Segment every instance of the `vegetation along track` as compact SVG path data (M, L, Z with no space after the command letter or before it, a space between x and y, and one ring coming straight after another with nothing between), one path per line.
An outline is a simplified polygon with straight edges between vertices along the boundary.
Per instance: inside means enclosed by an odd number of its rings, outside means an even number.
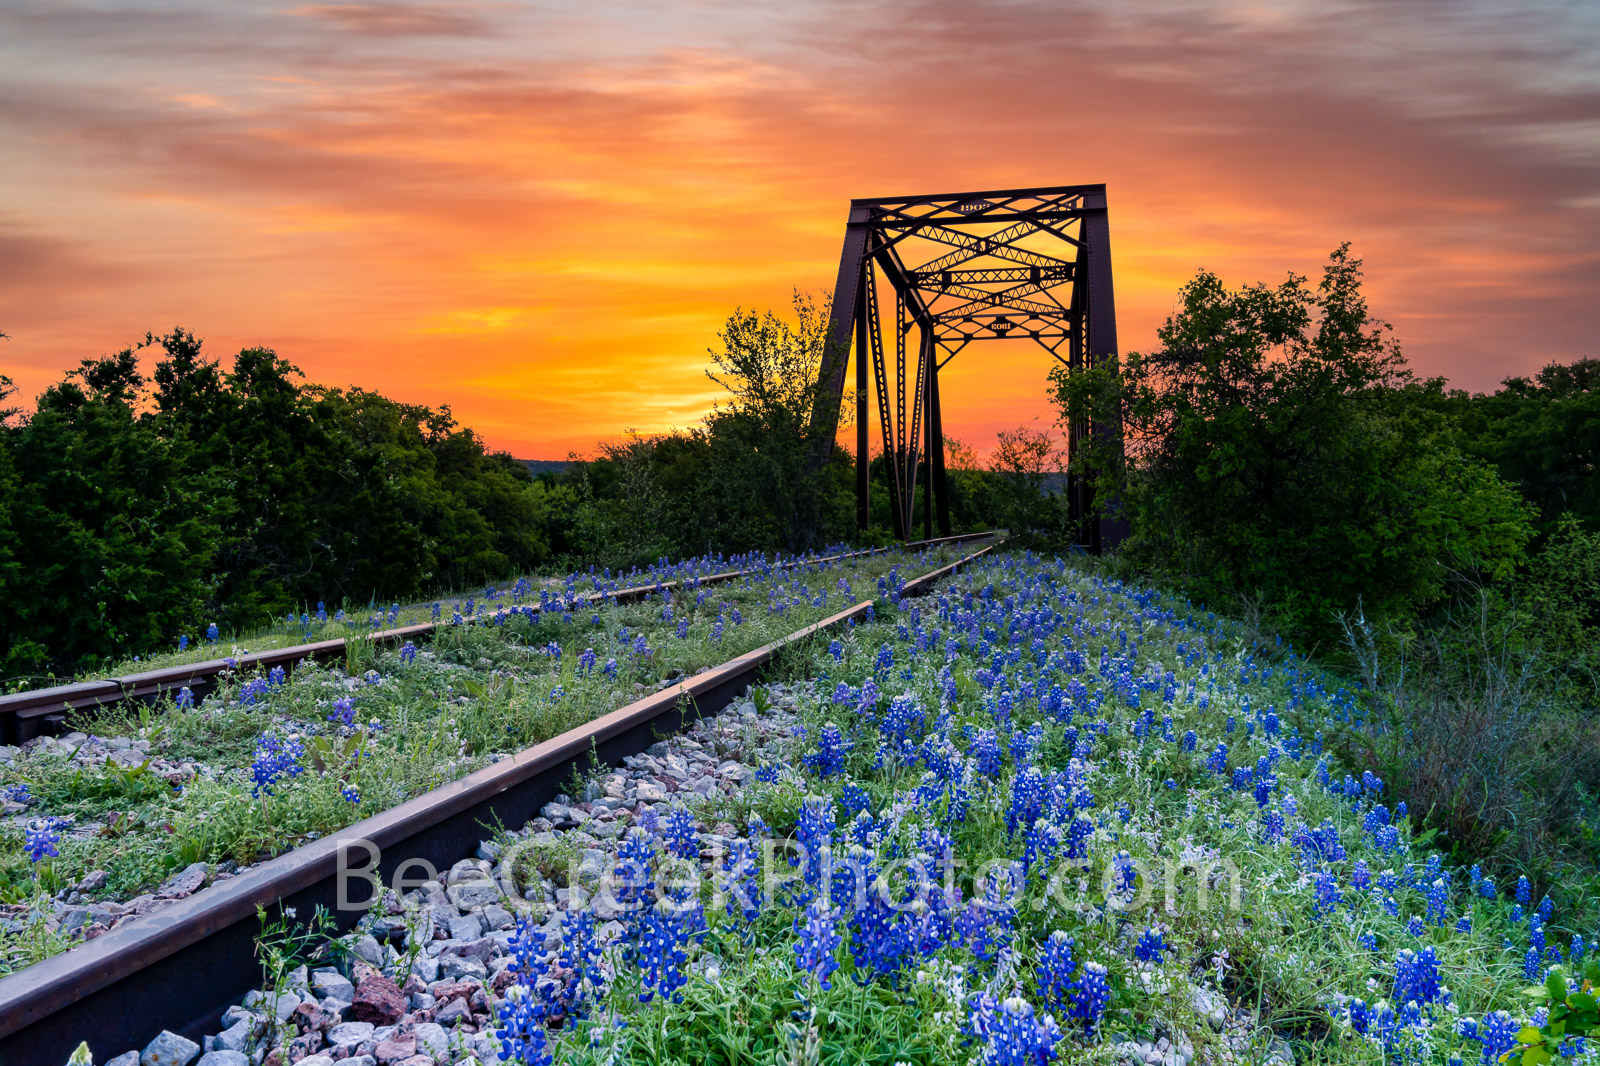
M0 980L0 1063L62 1062L85 1033L100 1047L141 1047L162 1029L194 1033L260 979L253 945L261 930L258 907L275 904L303 915L325 906L346 925L360 912L335 909L341 847L350 865L362 865L362 853L350 854L348 841L369 840L381 850L379 869L386 879L403 860L421 859L443 868L474 849L486 826L522 824L552 798L576 769L594 759L613 765L696 716L715 713L751 684L763 667L822 631L853 624L873 614L869 598L699 672L682 671L675 683L479 768L319 839L308 833L304 844L114 928L74 950L53 955ZM439 635L434 652L477 652L495 635L495 627L456 626ZM905 583L890 569L887 582L902 596L921 594L958 567L990 550L992 544ZM499 681L464 681L479 704L492 704ZM290 785L287 776L270 777L256 806L269 812L276 802L271 787ZM571 663L584 657L552 642L546 649L521 649ZM312 757L326 764L339 755L326 736L316 738ZM784 616L783 594L767 589L769 615ZM295 686L329 683L313 668L294 680ZM591 651L587 667L575 666L585 677L604 675ZM625 592L642 602L663 590L654 586ZM284 661L296 663L308 656L304 647L271 654L300 653ZM661 623L672 623L671 602L663 604ZM137 686L124 686L124 698L143 695ZM680 592L703 594L698 581ZM681 635L686 629L680 616L671 631ZM453 648L437 649L439 638L455 643ZM607 628L607 636L619 644L617 629ZM622 681L620 666L607 679ZM742 575L718 575L727 584Z
M131 700L148 701L178 694L185 687L196 697L204 697L226 678L281 667L287 670L306 660L326 661L344 658L355 641L397 646L408 640L429 638L449 621L433 620L361 633L355 636L325 639L232 656L198 659L157 669L133 671L0 695L0 743L17 744L63 728L68 712L104 707ZM696 588L736 581L756 571L746 568L665 581L657 581L558 598L555 602L568 609L600 603L633 604L686 584ZM776 564L780 568L827 563L881 553L880 548L801 558ZM903 548L913 550L989 537L988 533L978 533L906 543ZM471 621L490 621L505 605L499 604L492 610L469 611ZM541 609L529 606L527 617L536 617ZM396 607L390 617L399 615ZM306 632L311 633L309 617Z

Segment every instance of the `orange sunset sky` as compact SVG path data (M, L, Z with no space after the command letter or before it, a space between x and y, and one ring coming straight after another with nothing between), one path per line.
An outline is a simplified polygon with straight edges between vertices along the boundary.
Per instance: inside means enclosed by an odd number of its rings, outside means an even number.
M520 457L557 458L607 437L693 424L716 393L703 374L705 348L732 307L785 305L792 286L819 291L832 283L850 197L1089 182L1107 182L1121 347L1147 347L1178 286L1203 265L1237 283L1311 271L1343 239L1366 259L1373 310L1393 323L1415 368L1477 391L1548 362L1600 351L1600 5L1560 2L1017 2L793 0L437 3L100 2L7 0L0 8L0 324L0 366L29 398L80 360L182 324L205 338L212 356L269 344L322 384L363 384L407 401L452 405L462 421ZM996 430L1042 415L1046 357L1024 340L968 348L941 376L947 433L987 450Z

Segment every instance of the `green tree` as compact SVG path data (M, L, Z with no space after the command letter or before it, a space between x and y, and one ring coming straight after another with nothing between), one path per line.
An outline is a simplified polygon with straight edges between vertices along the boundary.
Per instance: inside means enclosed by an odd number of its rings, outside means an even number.
M721 501L729 527L749 533L754 543L774 543L792 552L814 548L845 528L850 508L847 494L841 492L841 471L849 465L840 448L826 448L838 432L841 407L828 418L813 417L830 402L819 374L828 351L828 314L811 298L796 291L793 299L794 321L784 320L772 312L734 311L719 334L720 345L710 350L712 365L706 375L728 392L728 399L706 417L704 431L709 447L705 489ZM823 452L833 455L831 461L817 462Z
M1413 378L1387 325L1371 320L1361 289L1361 264L1344 245L1334 252L1315 288L1293 273L1276 288L1258 284L1231 291L1211 272L1202 272L1179 292L1178 309L1158 331L1158 348L1085 374L1054 374L1055 397L1064 418L1121 419L1126 439L1126 463L1098 442L1083 455L1084 466L1099 473L1101 499L1116 500L1133 527L1126 556L1214 602L1242 595L1266 600L1290 629L1327 636L1335 613L1361 607L1374 618L1403 618L1443 596L1453 574L1470 571L1498 579L1510 575L1530 534L1526 508L1492 468L1454 448L1437 405L1443 386Z
M995 450L991 453L990 470L993 474L995 517L1015 534L1042 539L1046 546L1059 548L1065 544L1068 532L1064 497L1050 491L1049 476L1060 472L1065 458L1054 434L1019 424L1015 429L998 431Z
M1494 393L1474 395L1459 391L1448 394L1439 407L1455 424L1455 438L1464 452L1494 464L1503 478L1517 486L1536 510L1537 529L1544 535L1552 534L1568 515L1592 532L1600 532L1600 359L1584 358L1568 364L1550 363L1532 378L1510 377Z
M211 591L211 567L220 533L207 502L211 479L187 466L184 451L161 437L136 409L144 384L133 349L106 358L86 361L40 397L32 417L6 431L14 475L9 518L17 566L0 611L0 658L8 673L33 670L122 647L145 648L165 643L196 620Z

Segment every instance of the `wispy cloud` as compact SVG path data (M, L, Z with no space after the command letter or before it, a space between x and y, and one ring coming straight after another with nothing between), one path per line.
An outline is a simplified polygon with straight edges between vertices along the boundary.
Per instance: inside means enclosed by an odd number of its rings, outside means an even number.
M1374 310L1395 322L1418 366L1475 388L1593 344L1600 265L1600 18L1571 4L1192 2L1137 4L945 0L663 3L317 4L169 2L157 5L13 4L0 13L0 155L19 244L0 299L27 388L89 353L180 321L209 335L213 346L274 342L318 380L371 383L414 401L447 402L496 442L525 454L557 453L620 429L684 425L704 404L703 352L715 325L734 305L783 305L791 288L829 284L850 196L1065 181L1108 181L1124 345L1147 345L1177 286L1203 264L1238 282L1307 270L1344 238L1368 258ZM954 432L983 445L996 428L1040 412L1044 367L1024 344L985 352L982 380L948 392Z

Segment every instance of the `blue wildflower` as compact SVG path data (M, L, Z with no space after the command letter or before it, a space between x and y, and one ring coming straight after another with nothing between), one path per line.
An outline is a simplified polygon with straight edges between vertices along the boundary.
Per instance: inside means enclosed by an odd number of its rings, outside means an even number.
M59 857L58 844L61 838L60 827L62 823L54 818L45 818L29 825L25 832L24 850L30 861L36 864L40 862L46 857Z
M831 906L825 898L818 898L809 903L803 917L795 920L796 941L793 946L797 969L814 977L824 990L831 988L831 976L838 966L835 952L842 939L837 930L837 910Z

